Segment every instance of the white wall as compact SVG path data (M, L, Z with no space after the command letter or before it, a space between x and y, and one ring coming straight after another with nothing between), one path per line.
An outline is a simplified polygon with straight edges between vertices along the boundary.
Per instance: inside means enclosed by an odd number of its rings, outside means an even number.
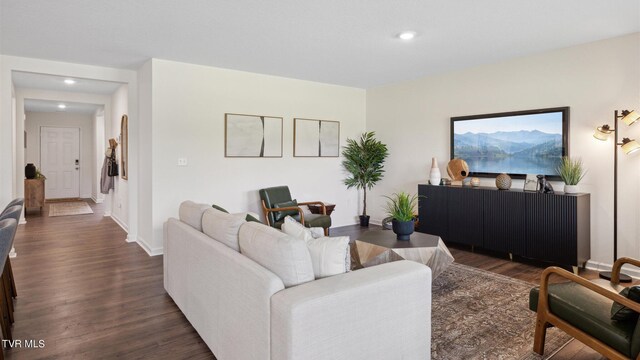
M138 125L141 130L138 137L139 160L139 183L144 185L139 187L138 196L138 203L141 205L138 219L139 223L138 241L149 253L153 253L148 245L153 238L153 218L152 173L152 132L153 128L152 123L152 73L153 61L149 59L138 71L138 94L139 108Z
M81 198L90 198L92 194L93 167L94 167L93 117L89 114L84 114L61 112L26 112L25 130L27 131L27 145L23 167L28 163L32 163L41 169L40 154L40 131L41 127L55 127L80 128L80 184L79 193Z
M152 167L153 239L149 239L149 245L154 252L162 247L162 224L168 217L177 216L180 202L187 199L208 203L216 203L232 212L247 211L260 212L258 190L263 187L289 185L293 197L299 200L320 200L338 204L332 218L335 227L355 223L358 212L358 193L347 189L342 183L344 177L339 158L293 158L293 117L334 120L340 121L340 141L343 146L347 137L357 137L365 129L365 90L359 89L167 61L154 59L152 63ZM282 158L224 158L224 116L226 112L276 116L283 116L284 144ZM175 164L180 156L188 159L188 167L179 167ZM140 158L142 163L149 160Z
M611 140L605 143L594 140L592 136L594 128L605 123L613 124L613 110L640 109L640 33L621 37L432 77L367 90L367 129L376 131L380 139L388 144L390 151L385 178L372 192L370 207L372 217L379 220L384 217L382 195L402 190L417 192L417 184L427 182L431 156L437 157L441 171L445 173L445 167L449 158L450 117L468 115L563 106L570 106L570 156L582 158L589 172L581 184L582 191L591 193L591 256L593 263L612 264L613 202L613 152ZM639 200L640 156L621 156L619 166L619 213L618 256L640 257L639 214L635 210ZM640 139L640 126L620 129L621 135ZM493 179L483 179L483 185L493 185ZM523 186L521 180L513 186Z
M122 179L121 174L115 178L114 190L111 193L107 205L111 210L110 215L126 230L128 230L129 222L129 187L128 180ZM110 121L106 127L107 139L112 138L119 139L121 128L121 121L122 115L128 114L128 85L122 85L112 96L111 104L112 108ZM116 155L118 163L121 167L121 151L122 147L120 143L118 144ZM108 146L108 142L104 143Z

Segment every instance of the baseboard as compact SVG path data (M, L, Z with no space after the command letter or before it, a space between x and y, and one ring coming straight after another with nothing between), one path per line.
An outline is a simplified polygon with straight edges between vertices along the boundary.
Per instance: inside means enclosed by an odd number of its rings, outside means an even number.
M610 264L588 260L585 267L588 269L598 271L612 271L612 265ZM622 266L622 273L626 274L634 278L640 278L640 270L639 268L627 265Z
M144 250L148 253L149 256L155 256L162 255L163 253L163 249L161 248L151 248L147 242L147 241L142 238L138 236L136 241L141 248Z
M128 226L118 217L115 214L111 213L110 216L124 231L128 233Z
M104 202L104 198L98 198L91 196L90 198L94 203L99 204Z
M133 243L138 241L137 240L136 236L135 236L128 234L126 240L125 238L125 242L129 243Z
M106 209L103 216L106 217L111 217L111 211L106 211Z
M10 251L9 256L11 258L16 258L17 256L17 252L15 251L15 247L12 247Z

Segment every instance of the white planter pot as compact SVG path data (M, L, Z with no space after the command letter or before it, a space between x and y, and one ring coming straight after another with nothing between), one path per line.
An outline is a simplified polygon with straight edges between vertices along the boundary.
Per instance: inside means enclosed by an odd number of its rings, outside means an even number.
M569 194L574 194L578 193L578 185L569 185L565 184L564 187L564 193Z

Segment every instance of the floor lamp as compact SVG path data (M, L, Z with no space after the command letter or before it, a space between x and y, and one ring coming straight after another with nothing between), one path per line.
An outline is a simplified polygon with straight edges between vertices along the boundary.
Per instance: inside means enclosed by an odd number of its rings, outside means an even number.
M624 110L620 112L617 109L614 113L614 123L615 129L606 124L597 128L593 136L597 139L603 141L607 140L610 134L614 132L614 197L614 223L613 246L613 258L614 264L617 259L617 235L618 231L617 227L618 199L617 193L618 181L618 147L619 145L626 155L630 154L640 150L640 145L637 141L627 138L623 138L621 143L618 140L618 125L619 119L629 126L640 119L640 112ZM611 272L600 272L599 277L609 280L611 279ZM631 277L621 273L620 278L620 282L631 282Z

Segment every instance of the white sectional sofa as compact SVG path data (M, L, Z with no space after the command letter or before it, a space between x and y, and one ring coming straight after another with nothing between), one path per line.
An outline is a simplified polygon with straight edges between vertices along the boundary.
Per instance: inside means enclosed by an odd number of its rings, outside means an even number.
M244 235L266 242L275 241L289 241L286 234L258 223L243 223L236 232L233 226L221 229L205 215L205 229L203 233L203 213L209 212L209 205L186 202L181 205L180 219L171 218L165 223L164 246L164 279L165 289L219 360L303 360L405 359L430 359L431 270L425 266L411 261L398 261L311 281L286 288L279 276L262 266L228 244L229 236L236 235L242 245ZM226 239L215 239L204 233L220 235Z

